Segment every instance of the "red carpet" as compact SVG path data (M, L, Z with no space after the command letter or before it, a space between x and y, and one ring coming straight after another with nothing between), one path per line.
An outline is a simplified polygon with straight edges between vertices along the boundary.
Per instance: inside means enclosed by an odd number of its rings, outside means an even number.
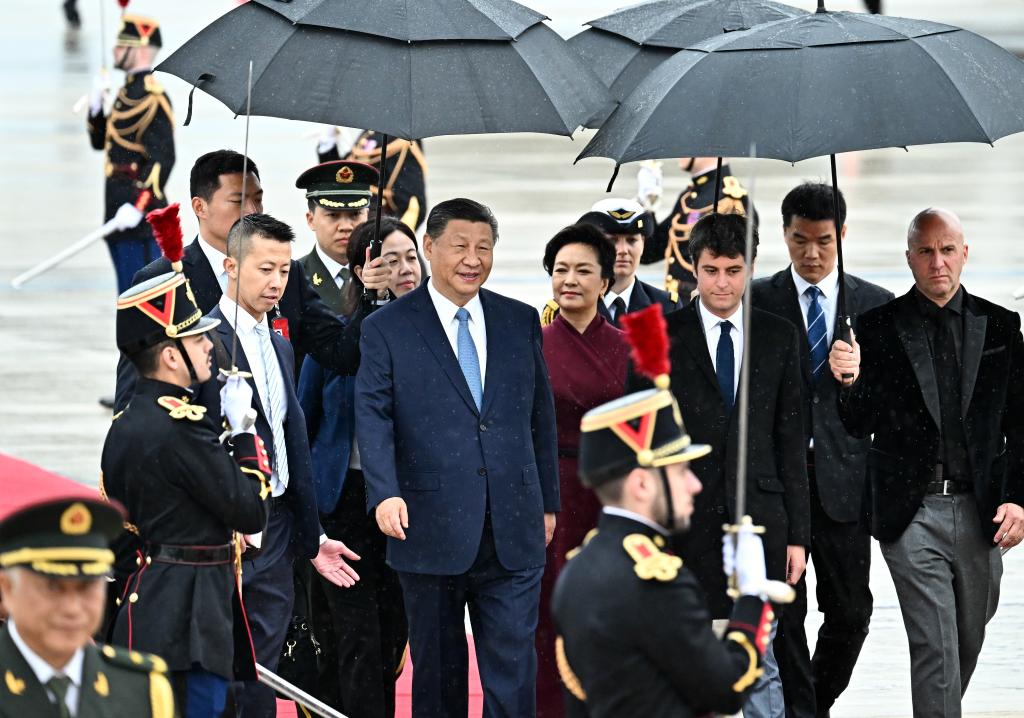
M472 636L467 636L469 647L469 718L479 718L482 714L482 692ZM411 714L411 693L412 665L410 660L398 682L396 693L396 718L408 718ZM293 702L278 701L278 718L297 716Z
M62 496L79 496L96 498L97 494L95 490L26 462L4 454L0 454L0 519L20 507L40 500Z

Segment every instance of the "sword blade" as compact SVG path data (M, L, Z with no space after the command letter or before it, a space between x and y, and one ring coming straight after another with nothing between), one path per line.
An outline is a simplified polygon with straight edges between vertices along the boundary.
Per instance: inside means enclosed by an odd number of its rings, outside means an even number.
M91 232L53 256L39 263L30 269L15 277L10 282L15 289L20 289L25 283L62 263L71 257L81 252L94 243L115 231L114 221L112 218L102 226Z
M324 703L295 686L263 666L257 663L256 668L257 674L260 681L288 699L297 702L312 712L324 718L347 718L345 715Z

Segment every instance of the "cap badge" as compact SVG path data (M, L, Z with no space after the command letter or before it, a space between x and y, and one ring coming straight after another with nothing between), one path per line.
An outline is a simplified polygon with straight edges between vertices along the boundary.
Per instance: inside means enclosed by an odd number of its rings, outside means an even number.
M60 517L60 529L63 534L76 536L88 533L91 528L92 522L92 517L87 507L83 503L77 502L67 508Z
M632 218L636 213L635 211L623 209L618 210L609 210L607 213L613 218L620 221L628 220Z
M336 182L343 184L349 184L353 182L354 178L354 173L350 166L342 166L336 174Z

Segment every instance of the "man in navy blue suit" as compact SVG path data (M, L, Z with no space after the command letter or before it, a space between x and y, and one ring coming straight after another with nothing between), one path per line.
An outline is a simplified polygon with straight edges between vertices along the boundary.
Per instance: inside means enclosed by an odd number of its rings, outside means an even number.
M208 316L222 320L213 335L218 365L233 365L248 374L253 391L253 407L257 412L256 429L267 449L272 469L269 519L262 534L247 538L250 549L243 558L243 598L258 663L275 671L294 603L293 560L309 559L323 576L340 586L351 586L358 576L343 559L359 559L341 543L324 536L319 522L305 420L295 392L294 357L290 342L279 334L288 326L274 313L288 281L294 234L289 226L265 214L250 214L237 221L228 234L227 289ZM274 690L258 682L246 682L240 696L235 696L235 707L245 717L273 718L276 714ZM202 389L204 406L216 401L216 382L208 382ZM238 337L233 360L230 356L235 331Z
M433 275L428 283L369 316L362 325L361 362L356 385L356 431L367 487L367 506L388 538L388 562L399 574L408 615L413 666L413 716L465 716L467 712L467 648L463 618L468 604L484 695L484 715L524 717L535 714L536 661L534 639L546 544L551 538L559 505L554 407L541 347L541 329L535 309L481 288L492 267L498 224L488 208L467 198L437 204L428 217L423 247Z

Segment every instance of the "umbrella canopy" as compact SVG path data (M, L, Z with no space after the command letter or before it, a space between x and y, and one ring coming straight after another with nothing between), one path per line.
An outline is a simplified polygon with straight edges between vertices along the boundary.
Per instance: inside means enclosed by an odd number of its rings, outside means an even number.
M294 23L352 31L409 42L436 40L515 40L523 31L549 18L511 0L350 0L344 3L333 0L251 0L284 16Z
M623 9L587 23L592 28L583 31L568 40L569 44L595 71L610 90L614 99L622 101L659 64L680 50L722 33L748 29L760 24L808 14L802 10L768 0L655 0Z
M755 142L758 156L791 161L856 150L963 141L987 142L1024 130L1024 62L982 36L954 27L925 21L845 12L820 12L711 38L680 52L657 67L612 114L579 157L605 156L621 163L645 159L687 156L745 156Z
M450 134L532 132L570 135L588 118L612 105L599 80L549 27L540 22L528 27L513 41L471 40L404 42L361 33L293 23L283 15L251 1L227 13L185 43L157 68L198 85L240 115L246 110L248 60L253 60L251 114L373 129L392 136L413 139Z

